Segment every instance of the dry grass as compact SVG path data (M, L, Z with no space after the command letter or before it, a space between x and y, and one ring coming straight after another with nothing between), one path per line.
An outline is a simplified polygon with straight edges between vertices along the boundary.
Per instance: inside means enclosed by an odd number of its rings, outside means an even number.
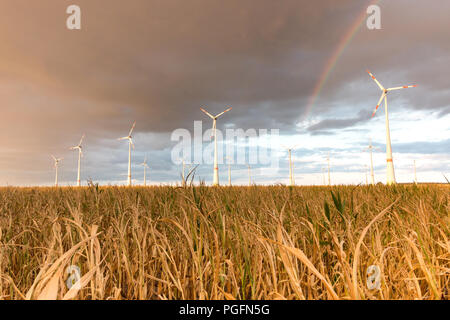
M80 189L64 188L30 189L0 188L0 299L450 299L450 187L430 186L362 187L235 187L211 188L202 186L181 188L164 187L148 188L89 187ZM366 285L366 270L369 265L378 265L381 270L381 290L369 290ZM65 283L68 276L65 269L70 265L77 265L82 271L81 285L68 290Z

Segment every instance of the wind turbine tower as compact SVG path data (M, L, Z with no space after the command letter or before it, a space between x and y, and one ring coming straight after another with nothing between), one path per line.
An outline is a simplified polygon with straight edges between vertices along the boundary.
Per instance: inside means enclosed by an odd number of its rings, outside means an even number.
M130 186L132 185L131 172L131 150L133 147L133 151L135 147L132 138L132 134L136 124L136 122L134 122L128 136L117 139L120 141L123 140L128 140L129 144L128 171L128 186Z
M416 87L416 85L404 86L397 87L385 89L380 83L373 75L370 71L366 70L369 74L376 83L382 92L382 94L376 107L372 115L372 117L374 116L382 102L384 99L385 109L386 136L386 146L387 168L387 184L391 185L396 183L394 168L391 143L389 123L388 109L387 96L389 92L396 90L404 89L409 88Z
M218 186L219 184L218 163L218 159L217 138L217 131L216 133L217 127L217 119L224 114L229 111L233 109L231 107L229 108L223 112L215 116L212 115L202 108L200 108L202 112L203 112L213 120L212 133L212 137L214 137L214 160L213 179L213 186Z
M78 165L77 182L77 186L80 187L81 185L81 159L83 156L82 148L82 143L85 137L85 135L83 135L78 145L71 148L69 149L74 150L78 150Z
M65 158L56 158L56 157L52 155L53 160L54 158L55 175L55 187L58 187L58 173L59 163Z
M147 161L147 157L146 155L143 163L141 163L141 166L145 167L144 168L144 188L147 184L146 173L146 169L150 167L148 166Z
M294 169L292 159L292 151L299 145L297 145L291 148L284 146L283 147L288 150L289 164L289 182L291 186L293 186L295 185L294 174Z
M369 150L370 152L370 166L371 184L374 185L375 185L374 171L373 164L373 150L376 148L372 146L372 141L370 138L370 141L369 146L365 149L363 151Z

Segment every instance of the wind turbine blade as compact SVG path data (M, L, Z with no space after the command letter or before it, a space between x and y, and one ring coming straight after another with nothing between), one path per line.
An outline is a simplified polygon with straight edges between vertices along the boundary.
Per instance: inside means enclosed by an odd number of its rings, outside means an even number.
M217 118L221 116L227 112L228 112L233 109L231 107L229 108L223 112L217 115L215 118Z
M391 91L398 90L402 89L411 88L417 87L417 85L411 85L409 86L404 86L391 88L387 89L387 91Z
M134 151L135 147L135 146L132 139L130 138L129 137L129 142L131 145Z
M121 137L123 138L119 138L116 140L120 141L129 139L129 137Z
M78 146L82 146L81 145L85 137L85 135L84 133L78 145Z
M56 161L57 161L56 157L53 155L51 155L52 158Z
M136 120L133 124L131 129L129 133L129 136L131 136L136 124Z
M379 107L382 102L382 101L385 97L386 96L384 92L381 96L381 97L374 111L373 112L372 116L373 118L376 113Z
M385 90L384 88L379 82L368 69L367 71L374 81L376 82L380 89L384 91Z
M199 109L211 118L214 119L214 116L213 116L205 110L202 108Z

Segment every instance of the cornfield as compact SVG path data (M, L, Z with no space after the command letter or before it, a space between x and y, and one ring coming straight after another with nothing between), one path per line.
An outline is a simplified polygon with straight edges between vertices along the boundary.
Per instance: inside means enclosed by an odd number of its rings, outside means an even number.
M85 188L0 188L0 300L29 299L170 299L224 299L231 300L288 299L450 299L450 188L445 185L430 185L299 187L272 186L230 187L187 186L181 187L102 187L93 185ZM379 286L373 289L367 284L371 276L368 268L375 265L379 270ZM78 278L73 282L74 271L79 270Z

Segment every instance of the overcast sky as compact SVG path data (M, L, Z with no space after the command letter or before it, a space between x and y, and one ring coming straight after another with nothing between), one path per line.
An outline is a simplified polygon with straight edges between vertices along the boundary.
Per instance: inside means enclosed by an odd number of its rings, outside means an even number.
M39 0L1 0L0 5L0 91L2 112L0 119L0 185L50 185L55 181L52 154L64 158L59 172L62 184L76 184L77 153L69 150L86 133L82 173L83 184L88 179L105 184L122 183L126 180L128 149L126 142L115 140L127 134L133 121L137 121L132 162L134 183L142 183L143 170L138 165L147 153L152 183L172 183L179 179L181 167L172 162L171 152L176 143L170 139L173 130L183 128L193 132L195 121L203 121L203 130L211 128L211 120L198 110L202 106L215 115L230 105L234 109L219 119L218 128L279 129L280 137L272 152L272 157L278 157L279 170L268 170L264 164L255 165L251 176L255 183L288 183L287 153L280 145L300 145L293 155L297 184L322 184L327 154L331 153L332 183L365 183L365 166L369 164L369 154L362 151L372 139L378 150L374 155L376 181L384 182L386 162L384 109L370 118L381 92L365 71L369 68L385 87L416 84L417 88L395 91L389 95L391 134L397 180L401 182L413 181L413 159L417 162L418 181L444 182L443 173L450 177L450 43L449 0L394 0L377 2L381 9L381 30L368 30L365 20L341 54L310 109L311 97L329 62L372 1L354 0L127 0ZM81 7L82 30L66 29L66 7L75 3ZM246 165L233 165L234 183L248 183ZM212 165L204 164L198 168L197 177L211 183ZM227 168L223 164L220 168L221 181L227 181Z

